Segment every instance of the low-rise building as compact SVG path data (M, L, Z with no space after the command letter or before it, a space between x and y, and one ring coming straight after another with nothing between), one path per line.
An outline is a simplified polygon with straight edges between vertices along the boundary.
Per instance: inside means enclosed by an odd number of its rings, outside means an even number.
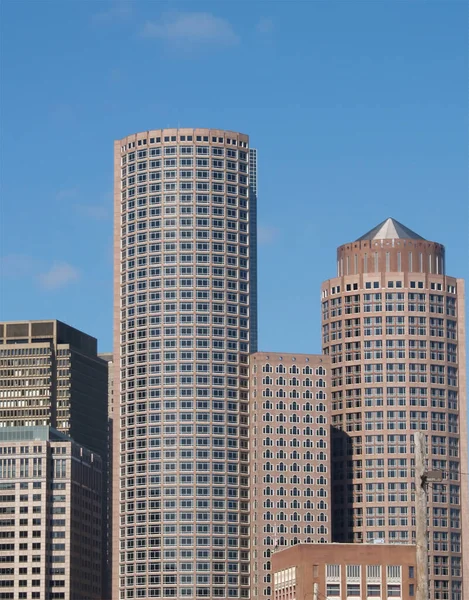
M62 433L47 426L0 427L0 599L5 600L102 600L102 575L101 571L102 539L103 465L100 457Z
M416 546L409 544L333 544L300 544L276 551L272 556L272 567L274 583L274 600L325 600L338 600L366 598L376 600L412 600L416 595Z

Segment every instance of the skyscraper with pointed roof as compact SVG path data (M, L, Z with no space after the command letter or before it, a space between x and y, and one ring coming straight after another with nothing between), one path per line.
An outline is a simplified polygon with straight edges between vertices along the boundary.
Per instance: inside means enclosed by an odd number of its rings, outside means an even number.
M339 542L415 542L414 459L414 432L425 431L428 445L428 469L443 471L443 482L432 484L428 491L431 599L464 599L463 574L469 583L469 548L467 470L467 443L464 302L464 281L445 275L445 246L425 239L391 217L354 241L339 247L337 253L337 276L322 284L322 327L323 351L331 360L332 465L333 539Z

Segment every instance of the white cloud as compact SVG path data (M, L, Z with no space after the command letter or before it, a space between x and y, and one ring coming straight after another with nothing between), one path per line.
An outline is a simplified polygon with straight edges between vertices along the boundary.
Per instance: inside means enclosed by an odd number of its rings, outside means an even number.
M97 13L92 16L92 23L96 25L105 25L116 21L128 19L132 12L132 4L131 0L112 0L108 3L109 7L107 10Z
M192 44L215 43L226 45L235 45L239 40L230 23L226 20L210 13L202 12L182 12L180 13L170 13L164 14L160 20L156 22L146 22L142 31L142 37L161 39L176 44Z
M260 245L268 245L273 243L277 239L279 232L277 228L270 226L258 226L257 233L257 240Z
M268 17L264 17L259 20L259 21L256 28L259 33L266 34L273 32L274 28L274 24L272 18Z
M79 278L79 272L75 267L68 263L64 262L55 262L48 271L38 275L38 280L42 288L49 290L55 290L71 283L76 282Z

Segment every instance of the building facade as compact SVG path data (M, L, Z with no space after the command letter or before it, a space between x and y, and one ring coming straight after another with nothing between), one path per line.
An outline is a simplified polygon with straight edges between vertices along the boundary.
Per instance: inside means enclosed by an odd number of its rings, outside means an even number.
M432 484L428 491L431 598L463 600L463 572L469 582L468 558L467 442L464 301L464 281L446 275L444 246L426 240L393 219L388 219L359 239L338 248L337 259L338 275L322 285L322 319L323 351L331 361L331 408L334 433L332 443L333 489L333 540L340 542L372 542L378 539L390 543L415 543L415 533L413 433L424 430L427 438L429 470L442 470L443 482Z
M273 597L273 585L271 565L273 551L301 542L324 543L331 541L330 470L330 444L329 389L330 367L328 359L317 355L258 352L250 356L251 482L252 500L251 504L252 574L252 598L266 600Z
M107 364L97 355L97 339L58 320L39 321L0 322L0 427L19 426L51 426L98 453L103 459L107 456L106 445L108 398L108 381Z
M201 129L167 129L137 133L115 142L115 233L114 330L115 400L113 482L113 598L118 599L165 597L247 598L250 590L249 519L248 356L255 348L256 304L251 269L255 267L255 232L249 226L255 219L252 163L248 136L228 131Z
M272 560L272 567L274 574L274 600L303 600L317 598L332 600L344 600L348 598L372 598L378 600L386 600L397 598L404 600L412 600L416 595L417 586L416 549L415 545L387 544L327 544L319 546L308 544L300 544L274 553Z
M108 368L106 362L97 356L97 339L58 320L0 322L0 429L21 426L50 426L67 435L83 446L98 454L106 466L108 454ZM104 581L108 579L106 552L102 556ZM106 497L103 502L103 520L107 511ZM104 471L105 488L107 486L107 466ZM107 536L106 527L102 527L103 536ZM104 598L108 597L105 587Z
M0 597L5 600L102 600L102 574L101 569L102 545L102 462L100 457L56 430L46 426L0 427Z
M106 506L107 507L105 528L106 540L105 561L106 559L105 577L103 584L103 600L111 599L112 550L112 455L113 433L114 405L114 362L112 353L100 353L98 356L107 363L108 373L108 416L107 439L107 454L108 458L106 468L106 478L105 476L106 487L105 491L106 495Z

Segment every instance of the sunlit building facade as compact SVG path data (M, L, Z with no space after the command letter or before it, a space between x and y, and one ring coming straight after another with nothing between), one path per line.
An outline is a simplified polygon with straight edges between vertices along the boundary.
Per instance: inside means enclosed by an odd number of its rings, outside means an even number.
M246 598L250 595L248 389L248 355L256 349L256 288L251 275L256 272L255 242L255 173L250 172L255 156L250 152L248 136L228 131L204 129L166 129L137 133L115 142L114 408L113 507L113 595L114 599L173 597Z
M388 219L357 240L339 247L337 254L337 276L322 284L322 318L323 352L331 361L332 462L333 540L339 542L360 542L415 543L414 452L413 432L424 431L427 437L428 469L442 471L443 482L430 485L428 492L429 517L430 595L435 600L464 600L463 577L469 582L466 387L465 326L464 321L464 281L446 275L445 251L441 244L427 240L393 219Z
M320 355L314 355L268 352L257 352L250 356L251 481L252 597L257 600L268 600L273 597L272 554L280 549L303 542L324 544L331 540L330 463L329 360Z

